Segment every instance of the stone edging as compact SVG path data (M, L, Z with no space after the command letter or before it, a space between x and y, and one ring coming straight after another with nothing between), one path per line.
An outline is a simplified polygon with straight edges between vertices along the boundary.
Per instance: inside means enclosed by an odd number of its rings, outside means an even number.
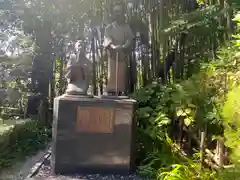
M33 178L39 171L43 165L46 160L49 159L50 155L51 157L51 149L47 148L49 149L45 155L40 159L40 162L38 162L33 166L29 175L27 176L26 180L29 180Z

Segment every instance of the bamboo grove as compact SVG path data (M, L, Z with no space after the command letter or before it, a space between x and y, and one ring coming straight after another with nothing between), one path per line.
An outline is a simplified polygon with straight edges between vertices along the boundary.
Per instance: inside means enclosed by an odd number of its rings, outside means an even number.
M178 0L164 0L160 1L154 0L141 0L137 1L131 1L125 2L127 19L131 26L135 34L135 40L129 60L129 84L128 88L129 93L133 92L136 88L146 85L154 79L161 79L163 83L169 83L188 78L198 67L198 63L197 59L205 57L216 57L216 51L219 45L225 42L229 37L229 33L232 28L231 20L232 14L231 5L229 1L220 0L216 1L210 1L203 5L199 5L196 1ZM89 44L88 50L94 65L94 69L92 85L92 90L95 95L103 93L106 82L106 70L107 66L104 51L101 45L103 40L104 28L110 21L111 9L113 5L113 0L107 0L103 1L94 1L87 12L83 14L82 18L87 20L84 27L90 34L86 39ZM58 66L54 68L60 70L60 77L54 80L59 81L63 80L63 74L64 61L59 61ZM60 95L63 91L64 87L64 82L59 82L60 86ZM57 55L61 59L62 50Z
M128 93L132 93L135 90L150 83L154 80L159 79L164 84L176 82L186 79L199 69L199 59L206 57L215 58L217 49L223 43L228 40L234 25L231 21L233 12L230 0L211 0L207 1L185 0L103 0L75 0L70 2L62 1L49 1L45 0L37 1L28 1L16 0L14 1L3 1L1 8L1 26L10 28L13 31L18 28L22 28L26 34L33 38L33 46L34 52L32 57L33 61L31 71L31 78L32 84L31 88L41 93L46 97L50 97L52 103L53 98L64 93L66 82L64 76L67 57L71 48L68 44L72 41L75 42L78 37L82 37L86 40L87 46L87 56L93 63L93 76L91 88L93 94L98 95L103 93L107 82L107 57L102 46L105 26L111 22L111 13L114 3L124 3L126 17L135 35L135 39L132 48L128 63L128 76L129 80ZM9 58L4 58L10 63Z
M93 74L91 90L94 95L99 95L103 94L107 81L107 57L102 45L103 43L104 30L107 24L111 22L111 11L115 3L124 3L126 18L134 33L135 37L128 63L128 94L131 94L137 90L147 91L143 87L151 86L153 81L158 80L158 90L167 89L165 85L173 86L188 79L198 72L201 67L200 61L206 59L206 61L213 59L217 59L218 51L221 46L230 40L235 25L232 21L233 15L232 5L230 0L205 0L207 1L194 0L78 0L67 1L61 0L34 0L30 1L16 0L9 6L4 6L8 17L10 12L15 15L14 19L18 19L25 34L29 34L32 38L34 42L34 54L32 60L31 76L32 88L41 93L50 99L50 106L53 106L53 98L65 93L66 81L64 76L66 67L67 57L74 47L74 42L80 38L84 38L87 45L87 51L86 55L93 63ZM184 132L191 136L187 141L193 139L199 142L198 148L203 151L204 144L200 141L206 137L205 125L199 124L196 129L192 128L183 129L183 125L179 124L177 128L178 132L174 131L172 136L173 140L179 142L180 146L184 144L182 138ZM159 101L156 103L143 104L150 107L139 108L147 111L152 108L151 115L155 111L164 122L166 117L171 119L173 123L177 121L184 122L173 115L168 117L170 110L164 111L168 108L168 103L169 97L161 98L153 96L152 102ZM163 127L153 126L157 129L152 130L152 118L138 119L138 128L142 130L148 130L144 125L148 123L150 131L149 134L163 132ZM218 141L217 146L217 150L224 146L222 141ZM144 153L141 157L146 157L150 151L148 148ZM162 152L155 153L155 149L152 151L163 159ZM147 145L153 141L147 139L143 144ZM149 144L149 148L155 148L153 144ZM11 22L13 28L18 25ZM203 116L208 113L204 112L199 113ZM151 96L151 92L146 92L149 96ZM200 161L204 161L203 154ZM165 92L159 92L159 94L165 94ZM190 146L191 143L184 143ZM192 146L187 149L192 150ZM216 154L221 154L220 150ZM199 130L202 134L198 135ZM170 87L170 90L175 89Z
M160 79L164 84L173 82L190 77L198 66L198 59L204 57L215 57L218 46L223 43L228 39L233 25L231 22L232 14L231 4L229 0L213 0L204 2L193 0L127 0L122 2L126 7L125 11L127 19L135 35L135 40L132 47L132 52L129 58L129 81L128 92L130 93L142 86L144 86L155 79ZM65 87L64 72L68 51L67 44L72 41L76 41L78 37L84 37L88 45L87 56L93 61L93 68L92 93L96 95L103 93L106 84L107 68L105 52L102 46L105 25L111 22L111 11L114 3L119 3L119 0L77 0L69 2L61 1L45 1L47 0L26 2L21 0L16 0L3 4L3 9L10 20L17 19L17 23L13 22L14 28L21 26L24 30L25 34L29 34L34 37L35 53L33 57L32 78L33 81L38 81L39 90L38 91L52 98L63 93ZM49 84L51 88L49 95Z

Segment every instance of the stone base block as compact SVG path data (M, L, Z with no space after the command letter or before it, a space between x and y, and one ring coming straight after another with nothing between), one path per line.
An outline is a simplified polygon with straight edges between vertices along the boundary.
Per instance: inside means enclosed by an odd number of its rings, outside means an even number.
M74 174L91 173L104 174L109 173L124 174L128 174L135 170L134 160L135 148L135 131L136 123L133 115L136 102L135 100L127 99L111 99L94 97L90 98L78 96L62 96L55 98L54 103L53 140L51 161L52 173L57 174Z

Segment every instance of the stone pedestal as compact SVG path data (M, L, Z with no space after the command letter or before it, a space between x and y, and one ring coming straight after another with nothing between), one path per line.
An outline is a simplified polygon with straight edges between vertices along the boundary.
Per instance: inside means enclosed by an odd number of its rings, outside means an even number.
M135 169L134 162L135 146L135 129L136 123L133 117L134 109L136 101L129 99L109 99L93 97L61 96L54 99L53 141L51 161L52 173L55 174L76 174L89 173L106 174L104 173L128 174Z

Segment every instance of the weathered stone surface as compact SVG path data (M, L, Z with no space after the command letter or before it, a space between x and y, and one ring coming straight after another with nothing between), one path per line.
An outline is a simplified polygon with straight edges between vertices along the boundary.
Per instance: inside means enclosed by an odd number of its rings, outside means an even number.
M115 112L114 108L110 108L92 107L78 107L77 112L77 131L81 133L92 133L90 132L97 133L113 133L114 124Z
M135 150L134 146L135 142L134 138L135 128L135 122L133 116L135 101L133 100L120 100L97 98L98 97L91 98L72 96L62 96L56 98L54 102L53 142L51 159L52 173L57 174L94 173L110 173L127 174L134 170L134 158Z

